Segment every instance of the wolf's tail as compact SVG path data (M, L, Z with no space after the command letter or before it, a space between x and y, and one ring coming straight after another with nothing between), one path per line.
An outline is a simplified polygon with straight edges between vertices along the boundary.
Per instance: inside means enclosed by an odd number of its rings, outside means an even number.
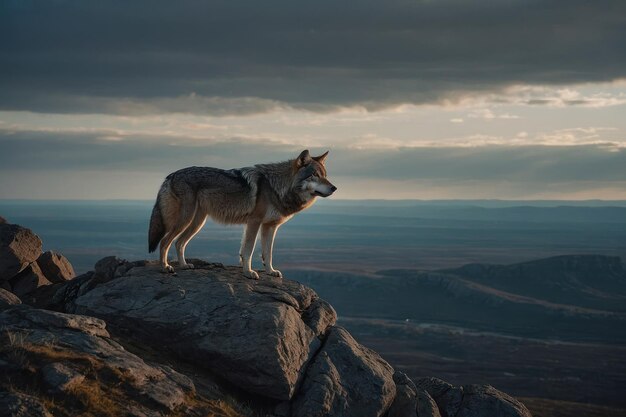
M150 220L149 231L149 237L148 241L149 245L149 252L154 252L156 249L160 241L165 235L165 226L163 220L162 212L160 207L161 201L162 190L160 190L157 197L155 204L153 208Z

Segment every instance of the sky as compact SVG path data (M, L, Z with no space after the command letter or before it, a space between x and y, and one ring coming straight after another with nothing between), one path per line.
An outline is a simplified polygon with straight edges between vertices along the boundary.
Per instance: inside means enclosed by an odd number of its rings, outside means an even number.
M588 1L484 0L290 1L38 0L4 0L0 2L0 199L152 199L166 174L189 165L231 168L294 158L305 148L316 154L331 150L326 165L338 199L626 199L626 3L622 0Z

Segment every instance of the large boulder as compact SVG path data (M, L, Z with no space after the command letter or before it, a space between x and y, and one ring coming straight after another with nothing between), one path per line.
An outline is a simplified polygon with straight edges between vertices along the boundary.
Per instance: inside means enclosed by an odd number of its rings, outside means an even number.
M387 415L387 417L416 417L417 403L416 392L405 385L396 386L396 395Z
M37 259L41 255L42 249L42 243L40 238L29 229L13 224L0 224L0 281L6 281L12 278Z
M70 262L63 255L50 251L46 251L37 259L37 263L46 278L53 283L61 283L74 278L76 275Z
M73 304L75 312L100 317L146 342L170 349L183 358L193 361L247 391L279 400L290 400L300 383L308 363L321 346L324 333L336 320L336 315L331 306L319 298L314 291L298 283L264 275L260 281L250 280L242 275L240 268L194 261L197 270L179 270L176 276L161 273L158 264L132 264L113 259L99 262L100 266L91 278L85 278L75 285L70 280L59 292L58 302L63 305ZM66 296L77 293L77 298L68 304Z
M51 283L42 272L37 263L33 262L27 266L17 275L10 280L12 290L17 296L22 297L30 293L36 289L43 286L50 285Z
M347 331L339 327L332 327L329 333L323 347L309 366L303 385L293 403L293 417L352 416L382 416L389 408L396 394L396 388L393 379L393 369L377 353L358 344Z
M393 380L396 386L396 395L392 404L388 412L387 417L416 417L417 404L418 400L416 392L416 387L412 380L404 373L396 371L393 376Z
M426 391L435 401L442 417L533 417L523 404L506 394L488 385L466 385L457 387L436 378L424 378L415 382L417 389Z
M441 417L437 404L427 391L421 390L417 390L416 396L417 402L417 417Z
M111 339L102 320L95 318L36 309L25 306L17 306L0 311L0 392L5 391L0 397L0 404L9 416L49 415L48 411L60 415L116 415L142 416L167 414L187 408L193 409L193 403L188 403L195 390L194 385L190 379L166 366L149 365ZM27 389L31 397L20 394ZM46 410L51 405L54 410Z

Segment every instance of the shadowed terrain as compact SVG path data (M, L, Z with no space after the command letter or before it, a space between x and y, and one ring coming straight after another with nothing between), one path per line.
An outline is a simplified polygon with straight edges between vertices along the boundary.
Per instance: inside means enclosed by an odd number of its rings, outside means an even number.
M292 275L311 286L336 307L342 323L366 344L380 352L386 359L414 378L437 372L453 383L461 383L475 377L521 397L536 397L590 406L589 415L626 415L622 388L626 383L625 341L626 337L626 269L619 258L595 255L574 255L556 257L509 265L474 264L439 271L389 270L366 276L321 272L292 271ZM531 410L540 415L558 404L545 400L529 401ZM559 415L573 415L562 410ZM594 413L592 404L600 407ZM607 411L603 406L614 407Z

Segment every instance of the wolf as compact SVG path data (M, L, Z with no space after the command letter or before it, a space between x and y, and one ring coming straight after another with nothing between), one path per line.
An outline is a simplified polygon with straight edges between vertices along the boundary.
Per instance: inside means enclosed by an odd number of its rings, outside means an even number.
M328 197L338 189L327 178L325 163L329 151L315 157L307 150L303 150L297 158L277 163L259 164L249 167L227 170L209 167L188 167L169 174L161 185L151 216L149 230L149 251L153 253L160 244L160 263L164 272L174 273L174 269L168 262L168 252L174 240L180 269L194 268L185 259L185 249L190 240L199 232L209 216L215 222L226 224L245 224L239 256L244 275L252 279L259 279L258 274L250 266L259 228L261 232L262 258L265 270L271 276L282 277L281 272L273 267L272 260L273 244L278 228L296 214L312 205L318 197Z

